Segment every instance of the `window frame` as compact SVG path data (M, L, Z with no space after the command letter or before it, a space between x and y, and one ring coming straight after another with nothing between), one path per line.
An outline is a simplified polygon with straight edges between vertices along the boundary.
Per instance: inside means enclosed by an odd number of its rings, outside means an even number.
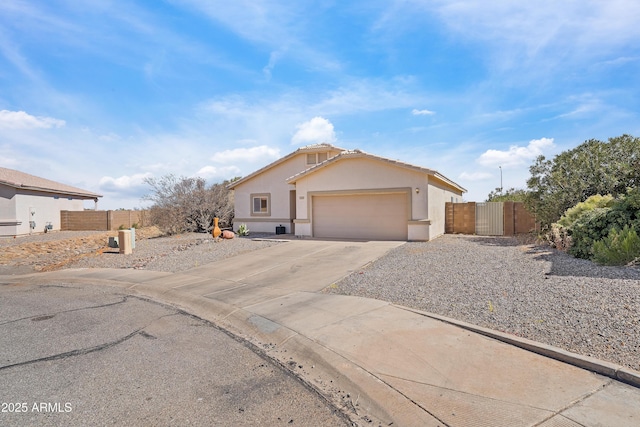
M254 193L250 195L250 208L251 216L271 216L271 193ZM255 210L256 203L255 205L257 199L260 199L260 204L261 208L260 212ZM262 204L263 200L266 204L266 207L264 211L262 209Z
M309 165L313 165L317 164L317 157L316 153L307 153L306 156L306 164ZM310 162L310 157L313 156L313 160L311 161Z
M325 161L329 158L329 152L317 152L315 153L307 153L306 156L306 165L316 165L321 163ZM319 157L321 156L319 155L324 155L324 160L320 161ZM311 157L312 155L313 157L313 161L309 161Z

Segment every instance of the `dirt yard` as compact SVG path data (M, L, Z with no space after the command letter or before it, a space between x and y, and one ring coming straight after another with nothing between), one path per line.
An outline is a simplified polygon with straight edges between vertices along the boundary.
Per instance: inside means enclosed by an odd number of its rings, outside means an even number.
M56 232L45 234L12 238L6 238L0 239L0 274L17 272L24 273L31 271L50 271L59 269L82 258L98 255L105 251L114 249L108 247L108 238L118 236L118 231L98 232L80 232ZM156 227L146 227L136 230L136 241L161 236L161 231Z

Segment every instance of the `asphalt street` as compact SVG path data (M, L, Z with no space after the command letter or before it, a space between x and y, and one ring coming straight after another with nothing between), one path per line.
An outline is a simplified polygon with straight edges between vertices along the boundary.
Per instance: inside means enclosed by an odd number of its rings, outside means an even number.
M22 284L0 284L0 426L89 426L94 425L153 426L219 426L266 425L349 426L349 421L323 398L285 368L261 354L261 350L226 333L210 323L170 307L129 294L121 288L51 282L44 285Z

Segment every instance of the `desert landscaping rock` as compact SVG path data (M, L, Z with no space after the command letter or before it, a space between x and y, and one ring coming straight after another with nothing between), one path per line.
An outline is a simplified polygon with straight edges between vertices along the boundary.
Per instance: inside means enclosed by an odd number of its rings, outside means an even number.
M640 270L636 267L603 267L586 260L577 259L545 246L520 244L515 238L446 235L427 243L408 243L390 251L387 255L328 288L327 292L375 298L430 312L559 347L569 351L620 364L640 371Z

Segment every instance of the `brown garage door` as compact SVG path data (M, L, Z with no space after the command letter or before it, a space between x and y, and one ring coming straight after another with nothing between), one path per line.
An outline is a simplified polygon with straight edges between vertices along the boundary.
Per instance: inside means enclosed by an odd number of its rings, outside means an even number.
M347 195L331 196L313 196L312 204L313 237L344 238L376 240L407 240L407 226L408 216L407 195L403 193L384 194Z

